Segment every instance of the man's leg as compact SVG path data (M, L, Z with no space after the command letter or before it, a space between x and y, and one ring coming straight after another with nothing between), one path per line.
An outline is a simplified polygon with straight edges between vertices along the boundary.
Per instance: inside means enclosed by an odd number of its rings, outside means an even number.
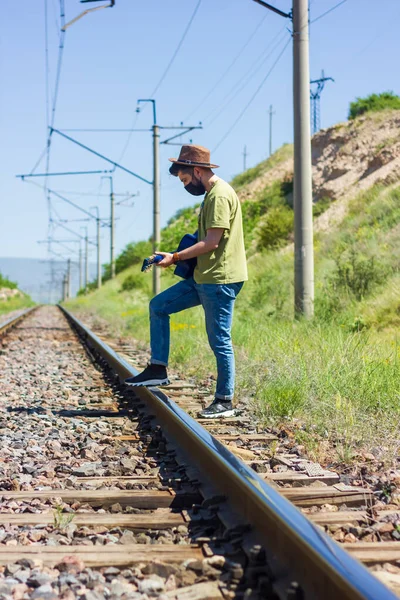
M215 399L211 406L203 411L202 416L210 417L231 416L235 413L232 406L232 400L234 395L235 375L235 364L231 336L231 332L234 304L237 295L243 286L242 282L234 284L205 284L198 286L198 292L205 312L206 328L210 345L215 355L217 364L217 382Z
M169 383L166 368L168 364L170 341L170 315L201 304L198 295L193 278L187 280L183 280L154 297L150 302L149 308L150 312L150 334L151 356L150 363L143 372L136 376L124 381L129 385L135 386L152 385L165 385Z

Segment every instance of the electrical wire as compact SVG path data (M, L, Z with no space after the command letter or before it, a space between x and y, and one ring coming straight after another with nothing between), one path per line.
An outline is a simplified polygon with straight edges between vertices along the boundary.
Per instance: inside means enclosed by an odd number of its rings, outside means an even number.
M235 64L242 55L244 51L253 39L260 28L266 19L269 14L265 14L263 19L258 23L256 27L252 32L233 60L222 74L214 85L204 97L201 101L196 107L183 121L187 121L192 115L196 113L199 108L203 106L203 105L208 99L225 78Z
M189 30L196 15L201 4L202 0L198 0L197 4L191 16L182 36L170 60L159 81L155 87L149 98L153 98L163 82L177 55L178 55L180 49L184 41Z
M46 132L48 132L49 124L49 64L48 41L48 0L44 0L44 17L45 21L44 25L45 31L45 83L46 105Z
M46 189L45 193L47 197L49 219L51 219L52 204L51 203L50 195L47 190L47 185L50 162L50 156L52 135L55 119L60 81L62 66L64 46L65 31L62 30L65 23L65 13L64 0L60 0L60 18L61 30L59 38L59 48L57 66L55 84L50 121L51 123L50 128L47 133L46 162L46 174L44 183ZM45 6L47 12L47 2ZM46 25L47 23L47 15L46 17Z
M214 153L230 134L234 128L238 123L241 119L258 94L262 88L283 55L291 41L290 37L287 42L278 56L262 81L250 99L229 129L220 140L217 145L213 148L212 153Z
M148 97L153 98L158 90L162 84L174 61L184 41L201 4L202 0L198 0L198 1L194 10L179 42L168 64L150 96ZM127 139L120 156L117 162L121 162L129 146L132 136L133 131L130 131ZM131 130L134 130L138 117L138 111L136 113L131 126Z
M260 70L270 58L276 50L286 38L286 30L283 36L281 34L287 27L283 27L274 38L271 43L263 52L254 64L252 68L245 79L240 78L223 99L218 109L216 114L214 114L216 109L214 109L208 114L204 120L208 126L215 122L219 116L248 84ZM281 36L279 40L269 52L270 45L275 41L278 36ZM213 115L214 115L210 121L209 118Z
M330 13L340 6L346 2L348 1L346 0L340 0L342 1L338 3L334 6L314 19L310 21L310 25L314 23L325 16L326 15Z

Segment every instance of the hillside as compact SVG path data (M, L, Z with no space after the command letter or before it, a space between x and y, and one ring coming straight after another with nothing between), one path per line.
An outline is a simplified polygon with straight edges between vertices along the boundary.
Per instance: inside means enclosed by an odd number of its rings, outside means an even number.
M34 304L29 296L19 290L16 283L0 274L0 315L9 314L19 310L30 306Z
M264 422L284 425L290 418L298 442L317 458L327 442L333 445L337 459L351 459L361 449L375 444L377 437L386 441L386 447L379 451L381 459L394 460L397 451L400 375L398 364L400 357L397 329L400 324L400 114L398 110L369 114L320 132L313 139L313 161L315 224L315 279L316 285L315 318L312 322L293 321L293 248L291 243L293 223L292 192L293 163L290 146L284 146L268 160L240 175L233 181L242 202L250 277L237 301L233 333L238 365L238 394ZM106 284L102 290L70 302L69 306L84 318L106 319L115 334L135 338L144 348L148 342L148 324L147 303L150 296L150 277L139 272L141 256L137 245L132 245L124 260L137 254L128 270L120 272L117 279ZM171 320L172 338L171 365L202 381L208 381L215 368L204 330L202 310L198 308L174 316ZM163 230L162 247L168 248L186 232L196 229L196 210L185 209ZM174 283L173 274L163 272L163 287Z

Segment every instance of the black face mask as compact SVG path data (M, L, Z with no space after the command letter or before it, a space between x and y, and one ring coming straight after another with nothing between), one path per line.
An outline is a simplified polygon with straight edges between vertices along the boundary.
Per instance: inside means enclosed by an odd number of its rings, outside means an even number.
M192 182L191 182L185 186L184 186L186 191L195 196L205 195L206 190L204 186L201 182L202 181L198 180L198 183L193 183L193 179L195 179L195 177L193 174L192 178Z

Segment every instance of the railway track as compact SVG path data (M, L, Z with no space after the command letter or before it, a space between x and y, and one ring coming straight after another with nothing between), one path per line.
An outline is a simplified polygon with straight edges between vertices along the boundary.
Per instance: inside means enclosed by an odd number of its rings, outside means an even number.
M92 600L99 598L149 598L191 600L230 598L253 600L260 598L388 599L397 597L352 557L374 566L400 560L400 547L394 542L345 542L352 529L374 529L382 537L390 522L396 528L396 510L374 512L371 490L342 485L337 475L289 453L273 451L276 435L255 432L252 422L237 418L209 424L196 422L183 408L193 412L203 399L195 398L189 382L173 382L167 397L161 389L127 388L120 381L136 372L130 361L137 350L112 342L114 349L69 313L50 306L24 313L0 328L0 598L56 598ZM333 542L321 528L335 535L342 531L344 545ZM380 571L395 579L397 566ZM297 508L310 512L307 519Z

